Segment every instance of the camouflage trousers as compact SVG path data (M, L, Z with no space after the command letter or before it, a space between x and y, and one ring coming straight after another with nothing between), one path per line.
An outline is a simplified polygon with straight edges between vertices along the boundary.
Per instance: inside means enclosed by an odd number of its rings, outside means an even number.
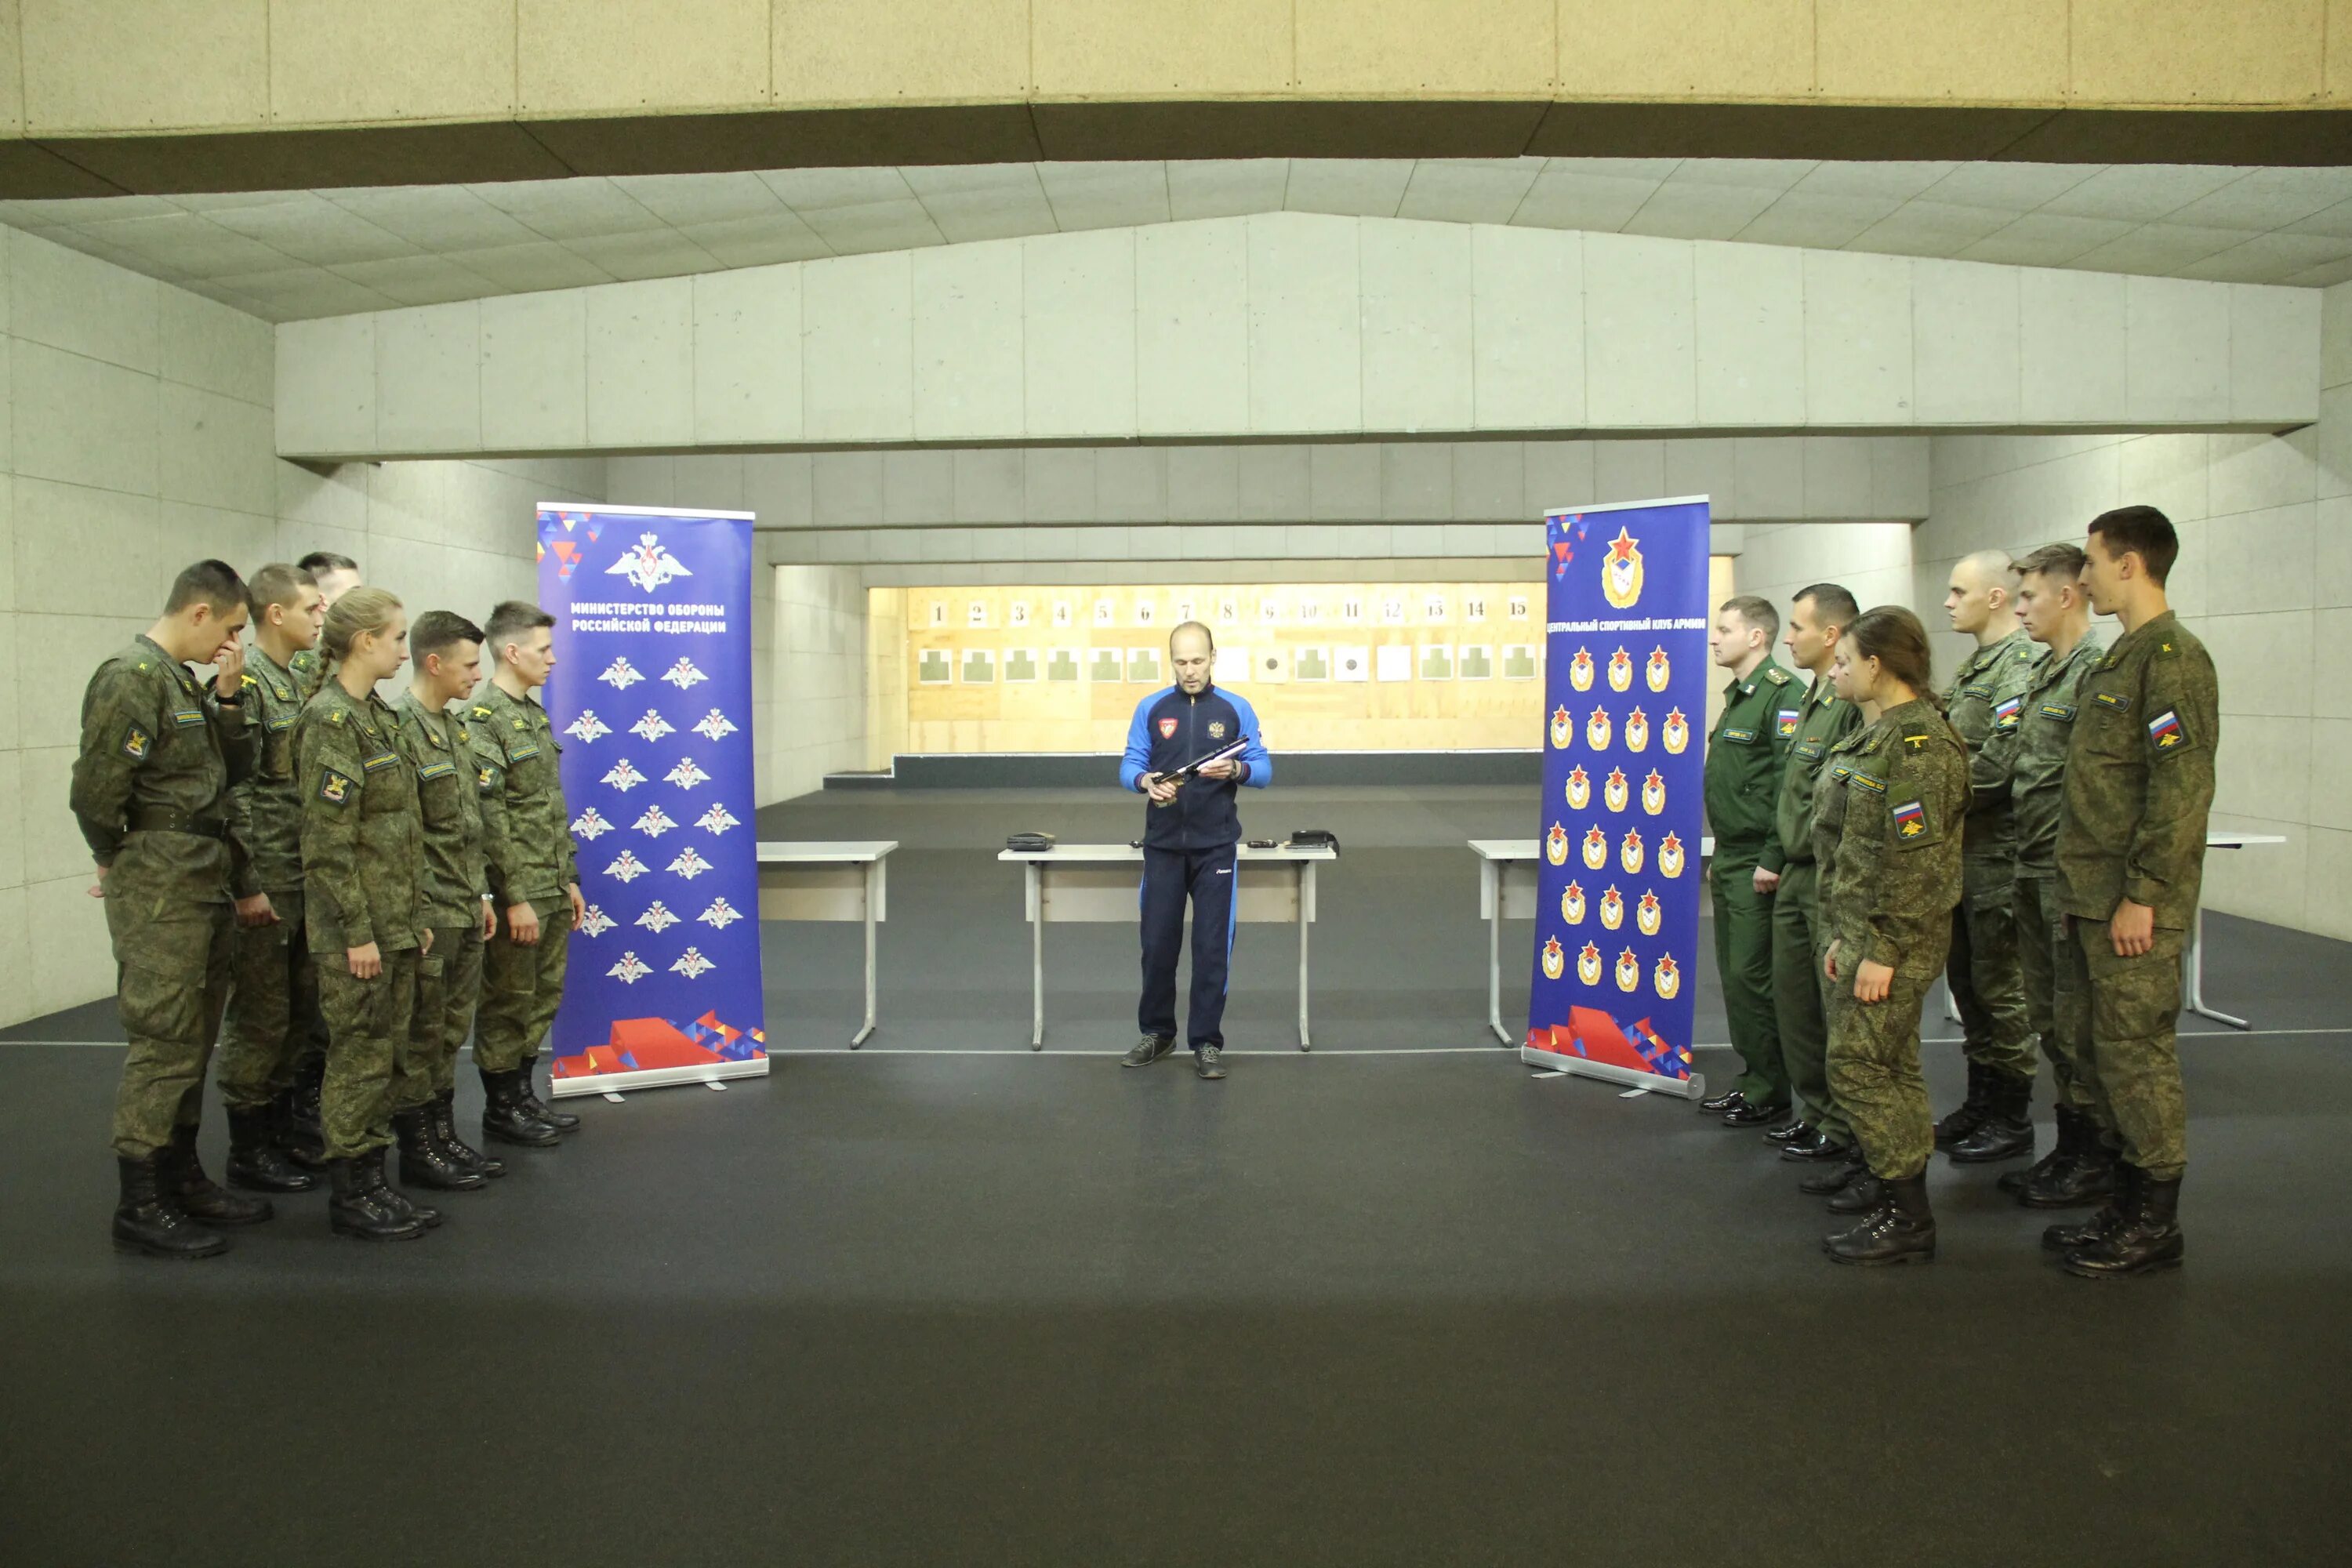
M1830 1091L1826 1059L1828 1027L1823 997L1825 980L1821 967L1827 938L1818 913L1818 865L1809 861L1786 864L1771 906L1773 1003L1780 1047L1796 1114L1835 1142L1849 1142L1852 1127Z
M309 1016L317 1006L316 974L305 937L303 892L297 889L270 891L269 897L279 923L258 927L236 927L232 938L233 986L226 1013L215 1075L224 1104L233 1110L260 1110L294 1083L295 1061L304 1041Z
M1709 873L1716 954L1731 1042L1745 1068L1737 1086L1752 1105L1780 1106L1789 1103L1790 1089L1776 1018L1773 973L1772 897L1756 892L1752 879L1759 856L1757 848L1719 845Z
M1964 1031L1967 1059L2006 1077L2032 1080L2036 1068L2032 1031L2028 1017L2019 956L2019 929L2014 911L2013 865L2008 860L1964 865L1965 897L1953 912L1948 978Z
M560 896L530 901L542 927L540 942L528 947L511 942L502 911L499 929L485 951L475 1051L478 1068L485 1073L512 1071L541 1052L562 997L572 915L569 899Z
M2149 952L2129 959L2115 954L2108 922L2071 916L2072 940L2062 944L2068 969L2061 971L2060 986L2074 984L2089 1003L2059 1021L2062 1031L2073 1026L2068 1050L2085 1064L2090 1109L2105 1142L2134 1165L2158 1180L2178 1180L2185 1168L2185 1095L2179 1063L2175 1026L2180 1004L2184 931L2158 928Z
M2087 1114L2093 1112L2092 1081L2087 1063L2077 1059L2070 1040L2088 1040L2088 996L2076 986L2063 948L2072 942L2057 897L2054 872L2021 872L2016 879L2015 917L2019 935L2021 967L2029 1021L2052 1068L2056 1103Z
M417 991L409 1034L410 1047L400 1062L392 1097L394 1111L417 1109L453 1090L456 1057L472 1028L482 984L485 946L478 926L434 927L432 951L419 960Z
M111 890L104 901L118 971L120 1011L129 1047L116 1098L111 1133L114 1151L124 1157L144 1158L171 1144L174 1129L199 1125L203 1085L230 986L232 913L229 904L128 898Z
M1944 964L1944 952L1921 952L1896 967L1887 997L1874 1004L1861 1004L1853 995L1856 964L1853 956L1840 953L1840 980L1823 982L1829 1025L1827 1074L1832 1095L1847 1118L1872 1173L1883 1179L1904 1180L1924 1171L1934 1148L1934 1124L1920 1064L1920 1024L1924 1001Z
M407 1051L417 983L419 952L412 947L382 953L383 973L366 981L353 977L341 952L317 955L320 997L331 1035L320 1100L326 1156L331 1159L352 1159L392 1143L393 1086L402 1058Z

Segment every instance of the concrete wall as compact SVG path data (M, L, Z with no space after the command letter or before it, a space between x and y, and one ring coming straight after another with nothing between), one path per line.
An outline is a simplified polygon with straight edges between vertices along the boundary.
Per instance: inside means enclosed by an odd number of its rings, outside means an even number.
M1749 526L1743 531L1745 546L1734 563L1736 592L1768 597L1784 616L1796 591L1818 582L1832 581L1846 585L1864 609L1879 604L1912 605L1914 596L1914 527L1902 521ZM1776 647L1775 657L1786 664L1786 652Z

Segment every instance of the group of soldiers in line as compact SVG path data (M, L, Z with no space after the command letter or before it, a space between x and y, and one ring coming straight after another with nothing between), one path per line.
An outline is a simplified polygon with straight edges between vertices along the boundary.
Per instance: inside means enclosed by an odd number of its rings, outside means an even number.
M1945 604L1954 628L1978 644L1939 698L1931 688L1927 637L1916 616L1894 605L1861 612L1844 587L1816 584L1794 598L1786 644L1810 690L1769 658L1779 616L1760 597L1727 600L1714 628L1715 660L1734 674L1706 754L1706 806L1717 842L1710 879L1717 955L1732 1040L1745 1068L1735 1089L1701 1105L1729 1127L1762 1127L1783 1158L1814 1167L1798 1186L1856 1223L1822 1243L1833 1260L1871 1266L1933 1258L1937 1237L1924 1178L1933 1151L1966 1166L2031 1155L2036 1040L2054 1079L2056 1146L1997 1184L2028 1208L2099 1207L2087 1221L2051 1225L2042 1240L2073 1275L2117 1278L2179 1265L2184 1253L2176 1205L2185 1163L2185 1108L2175 1038L2183 946L2198 904L2219 737L2218 685L2210 657L2168 609L2165 583L2179 552L2175 529L2157 509L2135 505L2099 515L2084 546L2054 542L2016 560L1991 551L1958 563ZM1939 974L1947 977L1965 1031L1967 1099L1935 1122L1919 1067L1921 1007ZM2105 647L2090 636L2093 614L2116 616L2122 633Z
M579 1124L537 1097L535 1065L562 992L568 935L583 913L551 724L532 692L553 668L552 616L528 602L499 604L485 628L444 609L409 620L394 595L363 584L350 558L321 552L242 577L217 559L186 567L150 630L100 665L85 692L70 805L94 858L119 973L120 1012L130 1046L111 1126L121 1185L111 1234L121 1249L173 1258L217 1256L228 1247L221 1228L269 1220L275 1195L311 1191L326 1171L331 1230L368 1239L412 1239L445 1217L386 1180L385 1151L397 1142L401 1183L436 1191L480 1190L506 1166L459 1139L453 1115L455 1058L470 1033L486 1096L485 1139L547 1149ZM230 1129L226 1187L208 1177L196 1151L204 1087L218 1040L217 1082ZM375 690L406 663L413 675L393 703Z

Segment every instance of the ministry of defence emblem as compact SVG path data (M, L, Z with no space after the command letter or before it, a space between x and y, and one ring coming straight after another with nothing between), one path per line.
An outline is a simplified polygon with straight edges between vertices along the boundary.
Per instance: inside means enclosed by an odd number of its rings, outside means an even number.
M633 951L625 952L621 959L614 963L606 972L609 976L619 979L625 984L632 984L653 972Z
M640 542L606 570L606 574L622 576L644 593L649 594L677 578L694 574L660 542L659 536L652 531L640 534Z

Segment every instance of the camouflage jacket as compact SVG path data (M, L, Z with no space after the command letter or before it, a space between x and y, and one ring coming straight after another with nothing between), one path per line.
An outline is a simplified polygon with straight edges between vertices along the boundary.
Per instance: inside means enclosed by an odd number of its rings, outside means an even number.
M1985 749L1994 761L1999 787L2005 787L2011 816L2017 872L2044 876L2053 875L2066 758L2078 712L2081 682L2105 656L2105 649L2088 635L2063 658L2046 658L2036 668L2034 679L2013 711L1997 718Z
M1826 677L1818 678L1799 708L1797 724L1780 779L1773 825L1758 864L1764 869L1778 872L1790 863L1810 863L1815 858L1811 835L1813 806L1818 782L1830 750L1862 723L1860 710L1853 703L1838 699Z
M471 704L453 703L440 713L428 710L411 690L404 691L393 708L400 747L415 773L421 809L425 923L435 927L478 925L488 886L484 862L478 775L467 711Z
M227 902L242 856L226 836L228 789L250 770L251 752L241 710L224 707L194 674L144 635L100 665L85 690L79 754L72 771L69 804L97 865L107 868L106 896L155 901Z
M1901 969L1909 962L1941 969L1951 911L1962 898L1959 831L1969 803L1969 754L1958 733L1925 699L1900 705L1836 743L1816 802L1814 842L1821 867L1821 907L1829 938L1839 943L1840 973L1849 974L1865 960Z
M1717 840L1718 862L1760 850L1772 830L1782 765L1797 731L1801 693L1787 672L1768 658L1745 678L1725 687L1725 705L1706 751L1704 794L1706 819Z
M264 891L297 891L304 885L300 858L301 794L294 775L293 731L306 700L292 672L256 646L248 650L243 689L244 710L254 756L252 772L230 791L226 816L247 862L236 883L240 897Z
M2123 898L2152 907L2159 928L2187 930L2198 903L2220 732L2218 678L2205 647L2168 611L2118 639L2081 682L2079 710L2065 761L2055 858L2061 908L2070 914L2105 921Z
M421 820L415 772L398 750L395 715L374 693L355 700L337 682L328 681L306 707L296 727L297 773L303 794L302 850L310 949L316 953L335 953L373 942L385 952L417 947L423 925Z
M314 648L298 651L289 661L288 669L296 680L299 696L304 703L316 695L323 684L329 668L322 654Z
M2007 862L2012 858L2012 823L2001 757L1988 754L1987 744L1998 719L2015 711L2047 653L2021 629L1976 650L1960 667L1946 697L1946 717L1970 752L1971 800L1963 837L1965 855L1971 859Z
M516 700L490 680L465 710L472 736L489 888L500 907L562 895L578 877L560 774L560 747L543 706L530 699Z

